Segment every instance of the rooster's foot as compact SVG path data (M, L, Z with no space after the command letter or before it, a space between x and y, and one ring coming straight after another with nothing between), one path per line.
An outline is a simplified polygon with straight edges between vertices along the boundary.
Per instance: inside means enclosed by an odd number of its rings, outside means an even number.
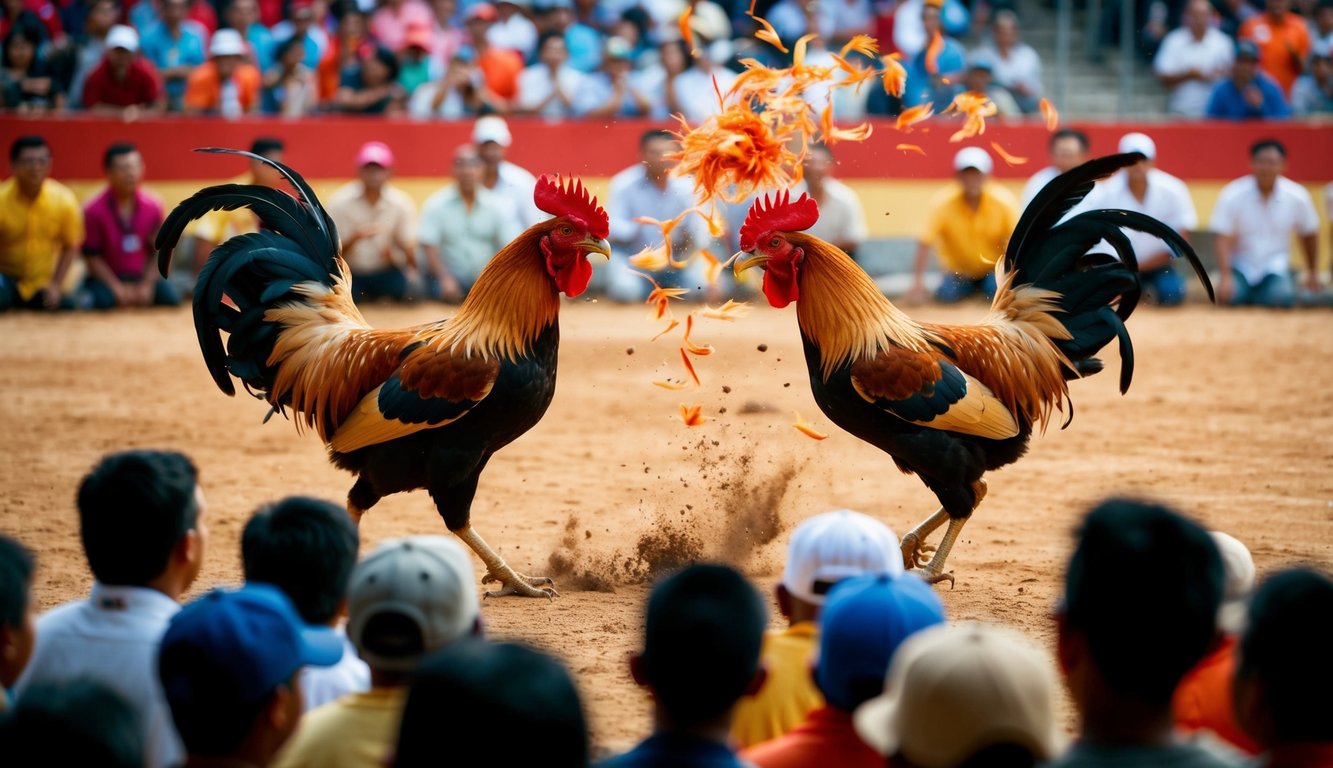
M932 559L931 554L937 550L934 546L924 543L917 534L909 532L904 537L901 543L902 554L905 568L910 569L921 569L928 565Z
M949 582L951 590L955 587L955 578L952 572L944 572L936 574L932 574L928 569L922 568L913 568L909 571L919 576L926 582L933 585L946 580Z
M509 596L513 595L528 597L545 597L549 599L559 596L558 591L554 589L554 581L548 577L528 577L513 571L506 574L498 574L490 572L481 580L483 584L495 582L502 584L502 589L484 592L484 597L488 598Z

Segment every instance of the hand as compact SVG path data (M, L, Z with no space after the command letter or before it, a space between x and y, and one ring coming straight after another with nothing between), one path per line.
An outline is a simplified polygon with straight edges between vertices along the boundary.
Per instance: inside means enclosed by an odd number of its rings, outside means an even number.
M45 309L52 310L59 308L61 298L61 291L60 287L56 282L52 281L41 288L40 292L42 300L42 305Z
M358 240L376 236L380 231L381 227L378 222L374 222L355 229L352 234L352 238Z
M1230 275L1225 274L1221 276L1215 291L1217 302L1220 305L1225 305L1230 303L1234 291L1233 280Z
M155 282L152 278L148 278L132 286L134 294L134 301L137 306L152 306L155 290Z
M1264 98L1261 89L1256 85L1250 85L1243 92L1244 99L1248 106L1257 109L1263 107Z
M456 303L462 300L463 294L461 286L455 277L450 274L437 275L437 285L440 298L447 303Z

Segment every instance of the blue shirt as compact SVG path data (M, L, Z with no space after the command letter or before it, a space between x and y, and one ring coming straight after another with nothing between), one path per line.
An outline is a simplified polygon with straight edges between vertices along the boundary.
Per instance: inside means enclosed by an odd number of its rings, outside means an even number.
M745 768L748 764L742 761L726 746L717 742L682 735L668 734L655 734L642 742L632 750L619 756L607 759L597 764L595 768Z
M197 67L207 60L203 36L186 24L181 25L179 38L172 38L165 25L159 23L151 27L141 38L141 49L145 57L159 70L172 67L184 66ZM186 78L172 80L165 80L165 86L169 99L177 105L183 97L186 86Z
M1290 116L1291 110L1279 86L1273 80L1263 73L1257 73L1254 83L1261 91L1263 95L1262 105L1256 109L1246 102L1243 93L1230 78L1221 81L1213 88L1205 113L1207 117L1236 120L1276 118L1286 118Z
M953 86L941 82L937 89L926 66L927 53L923 50L911 59L905 66L907 76L902 100L905 107L916 106L933 101L936 113L942 111L952 100ZM943 44L936 61L937 66L935 77L948 76L954 81L965 66L965 50L959 42L950 37L942 37Z
M582 72L589 73L597 71L602 63L603 41L601 33L589 26L576 21L567 28L564 35L569 56L568 64Z

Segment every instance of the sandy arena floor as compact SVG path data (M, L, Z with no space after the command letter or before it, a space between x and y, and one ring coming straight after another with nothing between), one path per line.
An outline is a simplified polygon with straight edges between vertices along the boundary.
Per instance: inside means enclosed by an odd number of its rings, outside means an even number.
M654 574L686 560L717 559L738 565L769 593L780 572L787 533L800 519L844 506L874 514L900 534L935 508L935 500L916 478L901 475L881 452L838 431L818 412L809 391L793 312L761 308L735 324L705 321L694 336L718 351L698 363L703 389L671 393L651 385L651 379L679 376L678 335L649 342L656 330L641 308L570 302L562 317L564 342L558 391L544 422L495 457L483 478L472 515L477 528L519 571L556 576L563 596L551 603L510 598L483 604L490 635L529 642L563 656L581 684L599 751L626 747L650 729L648 699L628 680L626 656L638 641L647 586ZM1223 311L1195 304L1177 312L1142 308L1129 323L1139 358L1134 386L1124 399L1116 391L1118 367L1072 386L1077 415L1070 429L1037 436L1024 460L990 476L990 492L948 562L958 577L956 589L941 592L951 615L1015 624L1048 643L1054 631L1048 618L1079 512L1110 493L1129 493L1162 499L1249 543L1261 572L1301 561L1333 568L1333 314ZM42 609L84 594L91 582L80 547L72 498L79 479L104 452L136 446L177 448L194 456L209 500L210 550L197 590L240 581L238 532L255 506L287 494L312 494L341 502L352 480L328 464L322 446L280 419L261 425L266 407L243 396L228 400L211 384L197 348L188 308L107 315L0 315L0 530L21 538L40 555L37 598ZM368 514L362 527L364 549L389 536L445 531L426 494L387 498ZM389 328L436 319L442 308L368 308L370 322ZM973 322L984 313L980 304L953 309L921 308L916 316L944 322ZM702 403L709 423L690 430L673 417L679 403ZM818 443L791 429L796 410L831 437Z

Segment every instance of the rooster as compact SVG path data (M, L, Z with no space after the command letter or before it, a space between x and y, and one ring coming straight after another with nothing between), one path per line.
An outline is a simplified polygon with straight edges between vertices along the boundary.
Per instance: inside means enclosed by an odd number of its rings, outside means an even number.
M248 207L262 222L262 231L235 237L216 248L199 274L193 300L195 326L204 360L218 388L234 396L233 376L276 412L294 411L298 429L313 429L327 445L332 463L357 475L346 504L355 521L387 494L426 488L448 528L476 552L489 570L482 583L499 582L503 588L486 595L555 596L550 578L518 575L471 527L470 510L480 475L493 454L537 424L553 398L557 368L559 294L579 296L591 278L590 252L609 256L607 214L578 181L542 176L534 190L535 205L555 217L532 226L492 258L453 318L406 329L382 330L369 326L351 299L349 269L340 255L336 227L300 174L277 162L234 150L203 150L246 155L276 168L294 188L295 196L262 186L229 184L205 188L179 205L166 219L157 238L160 271L166 276L172 252L186 224L212 210ZM230 334L225 353L219 330Z
M733 268L737 274L758 265L764 269L762 291L771 305L781 309L794 301L814 398L825 415L845 430L888 453L902 472L915 473L940 501L940 509L909 532L900 543L905 564L934 583L955 578L942 570L959 533L986 493L984 473L1014 462L1025 453L1034 425L1044 426L1068 397L1067 380L1094 374L1103 368L1095 354L1114 338L1120 343L1122 395L1130 385L1135 359L1125 324L1140 298L1141 286L1134 253L1121 227L1146 232L1164 240L1175 255L1187 258L1212 296L1212 285L1192 248L1171 228L1143 214L1120 210L1092 210L1058 223L1102 178L1142 158L1134 153L1095 159L1051 181L1025 210L996 269L998 289L988 317L979 325L944 325L916 322L887 300L870 278L842 250L803 232L819 218L816 202L804 195L794 201L785 193L755 202L740 230L741 249ZM947 521L948 526L937 547L926 545L925 539ZM1120 257L1087 251L1104 238Z

